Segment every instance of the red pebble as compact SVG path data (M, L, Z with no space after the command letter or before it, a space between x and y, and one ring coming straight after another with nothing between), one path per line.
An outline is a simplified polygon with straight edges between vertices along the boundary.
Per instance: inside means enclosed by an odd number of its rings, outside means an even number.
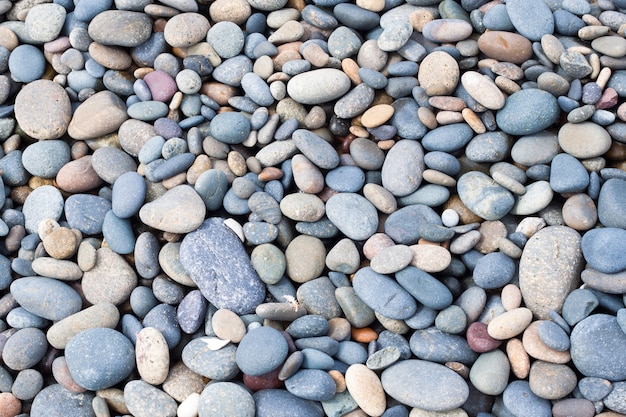
M614 88L608 87L604 91L600 98L595 104L596 109L607 109L615 106L618 102L618 94Z
M492 338L487 331L487 325L481 322L474 322L468 327L466 336L469 347L474 351L478 353L482 353L491 351L497 348L501 345L502 341Z
M243 381L246 387L254 391L266 389L275 389L283 387L283 383L278 377L282 366L279 366L278 368L268 373L262 375L256 376L252 376L247 374L243 374Z

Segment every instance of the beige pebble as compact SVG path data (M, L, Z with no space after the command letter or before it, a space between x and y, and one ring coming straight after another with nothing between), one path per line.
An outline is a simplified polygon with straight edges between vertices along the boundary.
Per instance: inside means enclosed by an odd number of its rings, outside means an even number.
M521 220L516 229L515 232L519 232L523 234L529 238L540 230L546 226L546 221L539 217L526 217Z
M130 412L127 408L125 404L124 398L124 394L122 390L118 388L106 388L108 389L99 390L95 393L100 397L104 399L112 410L118 413L125 415L130 414Z
M510 240L506 238L500 238L498 241L498 249L505 254L510 257L514 259L519 259L522 254L522 249L517 246L517 245Z
M387 104L379 104L369 108L363 113L361 117L361 123L364 127L368 128L372 128L377 127L385 123L392 117L394 113L394 109L391 105Z
M511 365L511 369L516 377L519 379L524 379L528 376L530 368L530 359L520 340L516 338L511 338L506 345L506 350L507 356Z
M304 33L304 29L301 23L295 20L291 20L284 23L284 24L269 36L268 41L274 44L283 44L291 42L298 41L302 37Z
M447 111L443 110L436 113L436 120L439 125L446 125L450 124L461 123L465 121L461 112Z
M461 376L465 379L469 379L470 368L466 365L462 363L458 362L446 362L444 365L455 372Z
M409 21L411 25L415 31L422 32L425 25L431 21L433 21L436 17L432 11L427 8L420 8L412 12L409 17Z
M225 340L229 340L234 343L239 343L246 333L246 326L240 317L235 313L227 309L218 309L213 315L211 322L214 331L217 337Z
M521 90L521 86L514 81L510 79L503 76L497 76L495 80L496 84L500 90L509 95L513 94Z
M352 83L356 85L361 84L362 80L358 74L359 66L355 60L351 58L346 58L341 61L341 68L345 74L349 77Z
M425 169L422 175L424 180L430 183L440 185L447 187L454 187L456 184L456 180L452 177L440 171L435 170L431 169Z
M246 0L216 0L209 6L209 13L213 22L230 21L239 25L244 24L251 13L251 7Z
M357 0L356 5L364 9L375 12L379 12L383 10L385 6L385 1L383 0Z
M604 89L610 78L612 74L612 72L611 68L607 67L603 67L600 71L595 81L601 89Z
M434 51L427 55L422 61L419 66L418 79L420 86L424 88L425 92L430 96L437 95L447 95L453 93L459 81L460 73L459 65L453 57L445 52L441 51Z
M21 401L10 392L4 392L0 394L0 417L14 417L20 414L22 406Z
M442 246L431 244L418 244L410 246L414 253L413 259L411 265L424 271L430 273L440 272L446 269L451 263L451 255L449 251Z
M549 400L557 400L565 397L573 391L577 384L577 378L575 373L569 366L562 364L556 364L538 360L532 363L529 375L529 385L532 392L541 398Z
M493 180L503 187L517 195L522 195L526 193L526 189L523 184L522 184L513 178L499 171L493 171L492 176Z
M461 77L461 82L468 94L482 105L491 110L498 110L504 106L505 102L505 96L491 78L475 71L466 71Z
M309 43L303 48L302 53L303 58L310 62L313 66L318 67L324 67L328 62L330 57L318 44L314 43Z
M19 45L19 41L17 36L12 30L7 27L0 27L0 46L7 48L10 52L14 49Z
M474 248L484 254L490 253L496 251L498 248L498 242L499 238L507 236L506 226L500 221L485 221L480 225L479 231L481 234L481 239L479 240Z
M169 349L166 340L160 331L153 327L144 327L137 335L135 347L137 370L141 378L146 382L153 385L159 385L164 382L169 372L170 358Z
M590 41L597 38L608 34L611 29L607 26L595 26L591 25L589 26L585 26L578 30L578 37L583 40Z
M387 150L391 149L395 144L395 141L392 139L387 140L381 141L377 143L378 148L384 151Z
M419 107L418 110L418 115L417 113L418 118L427 128L431 129L435 129L438 125L437 118L434 112L430 108L426 107Z
M450 252L458 255L463 254L472 249L475 245L481 238L480 232L476 230L471 230L471 231L461 234L455 237L452 241L450 245Z
M512 284L507 284L501 291L501 298L503 306L506 311L510 311L520 307L522 298L520 289L516 285Z
M194 185L201 174L209 170L212 166L210 158L206 154L202 154L197 156L192 165L187 171L186 176L186 180L189 184Z
M396 319L392 319L384 316L377 312L374 313L376 318L384 328L392 332L400 335L405 334L411 330L406 323L402 320Z
M363 194L367 200L375 206L381 213L389 214L393 213L397 208L397 202L393 194L383 187L374 183L368 183L363 188Z
M233 174L237 176L241 176L245 175L247 171L247 167L245 159L242 154L236 151L229 151L227 158L227 162L229 167Z
M422 409L416 408L412 408L411 413L410 411L409 417L468 417L468 413L462 408L457 408L445 411L430 411Z
M369 136L369 132L364 127L355 125L351 125L349 129L350 133L359 138L368 138Z
M576 230L581 231L589 230L595 226L598 218L597 209L595 203L588 194L581 193L570 196L563 205L562 210L563 222L568 226Z
M167 189L169 190L179 185L187 183L186 182L186 172L182 172L180 173L175 175L171 177L167 178L162 181L162 185Z
M200 394L206 385L207 381L204 377L192 371L182 362L178 362L172 366L166 379L162 385L164 391L178 402L182 402L190 395L194 393Z
M541 321L539 320L530 324L523 334L522 341L525 351L533 358L551 363L564 364L569 362L571 358L569 351L558 351L547 346L540 338L538 332L538 327Z
M461 113L465 122L469 125L476 134L481 134L486 132L486 128L484 124L480 118L472 109L468 108L464 108Z
M369 416L381 416L384 412L386 408L386 395L381 382L377 374L362 364L357 363L349 366L345 374L345 380L346 386L352 397L361 409Z
M492 319L487 328L488 333L493 339L504 340L509 339L522 333L528 326L531 322L533 316L531 310L524 307L520 307L501 314Z

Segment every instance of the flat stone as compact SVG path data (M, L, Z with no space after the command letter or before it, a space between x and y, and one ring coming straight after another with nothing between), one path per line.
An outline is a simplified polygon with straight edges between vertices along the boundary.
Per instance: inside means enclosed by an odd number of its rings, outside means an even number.
M73 138L78 140L93 139L113 132L119 128L128 117L126 110L126 106L118 96L111 92L106 90L95 94L87 99L75 110L71 120L67 128L67 133Z
M442 365L420 360L412 359L399 362L383 371L381 378L382 385L386 393L393 398L406 405L429 411L442 412L449 411L461 406L467 399L469 395L467 384L458 374Z
M183 266L208 300L218 308L225 308L240 314L252 312L265 296L265 288L257 273L252 267L250 260L240 240L224 223L224 219L218 218L214 218L204 221L203 225L185 236L180 247L180 259Z
M163 231L174 233L188 233L195 230L201 225L206 213L206 207L204 202L195 190L187 185L179 185L167 191L164 195L153 201L147 204L143 205L139 211L139 217L145 224Z
M422 181L422 176L424 169L424 152L419 142L410 140L401 140L396 143L388 152L382 167L382 186L396 196L405 196L417 190Z
M577 286L582 266L582 252L580 246L581 239L579 233L565 226L551 226L542 229L530 238L524 248L519 264L519 276L520 288L526 305L538 318L546 318L549 310L560 311L566 296Z
M302 104L306 104L315 105L331 101L344 95L350 89L350 79L341 71L329 68L325 68L306 72L295 76L287 84L287 91L290 97Z

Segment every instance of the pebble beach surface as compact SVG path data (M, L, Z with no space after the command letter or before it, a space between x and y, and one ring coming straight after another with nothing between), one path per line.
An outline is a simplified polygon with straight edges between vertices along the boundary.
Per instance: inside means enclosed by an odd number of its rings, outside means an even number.
M626 2L621 0L53 0L0 0L0 417L324 417L563 417L626 416Z

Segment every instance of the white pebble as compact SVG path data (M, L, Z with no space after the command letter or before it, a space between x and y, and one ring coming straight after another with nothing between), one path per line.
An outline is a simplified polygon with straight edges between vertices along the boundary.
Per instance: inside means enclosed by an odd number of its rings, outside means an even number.
M459 221L459 215L455 210L451 209L448 209L444 210L441 216L442 222L444 226L449 227L453 227L458 225Z
M196 393L191 393L179 406L177 410L177 417L198 417L198 411L200 396L200 394Z
M245 237L243 231L243 227L236 220L232 218L227 218L229 219L224 220L224 225L230 228L239 238L243 243L245 241Z

